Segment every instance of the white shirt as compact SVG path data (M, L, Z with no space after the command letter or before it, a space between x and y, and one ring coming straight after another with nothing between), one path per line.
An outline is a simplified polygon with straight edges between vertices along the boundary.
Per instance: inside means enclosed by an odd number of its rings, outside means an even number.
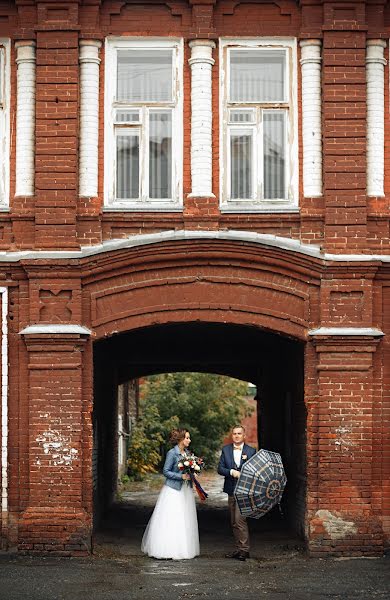
M236 464L238 468L241 462L241 461L243 446L245 444L241 444L239 448L235 448L234 444L233 447L233 455L235 464ZM230 474L232 474L232 470L233 470L232 468L230 471ZM235 470L237 470L237 469L233 469Z

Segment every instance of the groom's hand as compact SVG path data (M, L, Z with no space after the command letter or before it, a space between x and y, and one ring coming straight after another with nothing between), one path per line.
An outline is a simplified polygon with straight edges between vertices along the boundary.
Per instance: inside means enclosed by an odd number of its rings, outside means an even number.
M240 472L238 470L232 469L231 472L232 477L237 478L241 477L240 476Z

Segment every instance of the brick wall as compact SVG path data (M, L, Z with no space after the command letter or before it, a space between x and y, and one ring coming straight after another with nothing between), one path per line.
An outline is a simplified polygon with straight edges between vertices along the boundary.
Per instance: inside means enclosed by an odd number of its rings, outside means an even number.
M0 210L1 286L8 287L8 433L8 511L2 521L3 543L10 548L19 545L21 552L80 554L89 552L94 498L101 492L110 496L116 477L109 454L115 449L111 409L115 404L103 405L103 391L113 398L114 367L106 354L93 364L93 342L159 324L203 322L251 327L296 340L305 356L302 383L289 372L288 406L297 425L292 442L289 469L296 489L295 522L313 554L380 554L390 538L389 455L389 269L389 111L385 108L385 197L367 197L366 184L366 49L368 40L390 39L390 6L388 2L317 0L295 3L208 1L145 3L90 0L62 0L0 0L0 37L11 39L10 68L10 210ZM219 192L219 69L218 38L275 35L322 41L323 196L312 198L303 197L302 101L298 43L299 212L221 212ZM172 212L103 211L104 159L104 99L105 37L110 36L167 36L184 38L183 210ZM191 123L189 41L197 38L216 41L212 71L212 198L191 198L190 139ZM103 42L101 52L97 197L79 198L79 154L80 40ZM35 186L33 196L15 196L17 78L15 42L28 41L36 43ZM98 432L99 446L93 457L92 409L101 426L107 418L110 427ZM269 398L280 373L277 343L268 381ZM95 472L98 461L104 460L111 488L102 491ZM70 253L111 239L113 244L100 253ZM169 231L209 232L204 239L170 235ZM384 107L389 103L389 68L385 65ZM145 244L141 234L155 234L154 244ZM298 356L293 349L284 358L293 365ZM100 392L95 391L100 374L107 375ZM40 331L20 333L31 325L40 325ZM271 234L277 238L254 237L254 233ZM271 409L268 416L272 426L277 418ZM229 230L242 231L234 239L228 235ZM82 325L90 330L65 329Z
M389 252L388 219L385 200L380 198L367 200L365 193L366 102L365 55L367 39L388 37L386 14L363 2L349 3L341 18L335 2L309 2L300 8L292 0L285 3L283 11L275 4L245 3L233 7L228 2L193 4L119 4L111 0L103 3L63 3L61 10L55 10L53 2L23 3L3 3L8 18L2 22L0 34L15 39L35 39L37 46L35 197L14 198L14 173L11 168L11 214L1 214L3 234L0 244L6 248L15 243L17 247L65 248L98 243L103 239L174 229L244 229L302 240L306 243L324 244L328 250L338 252ZM102 213L104 157L104 46L100 52L99 192L97 198L78 198L79 88L80 77L78 39L103 39L108 35L183 37L187 40L204 37L216 40L221 36L272 36L276 29L281 36L322 39L324 194L323 198L304 198L302 191L302 152L300 147L300 213L253 215L220 213L219 206L219 73L218 49L214 51L215 64L212 70L213 96L213 192L216 198L200 202L186 197L191 190L190 171L190 86L189 47L185 45L184 70L184 148L183 163L184 213ZM12 50L11 110L15 110L16 75ZM301 117L300 71L298 67L298 110ZM15 161L15 138L11 138L11 162ZM384 176L386 194L388 189L388 168ZM388 165L387 135L384 157ZM387 133L389 125L387 117L384 127ZM389 99L385 84L385 102Z

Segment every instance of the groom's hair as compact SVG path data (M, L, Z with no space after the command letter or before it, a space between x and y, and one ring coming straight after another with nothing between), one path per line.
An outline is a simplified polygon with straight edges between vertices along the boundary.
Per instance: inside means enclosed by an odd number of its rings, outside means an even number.
M232 432L236 429L242 429L244 434L246 431L246 430L244 426L240 424L239 424L232 426L231 432L234 433Z

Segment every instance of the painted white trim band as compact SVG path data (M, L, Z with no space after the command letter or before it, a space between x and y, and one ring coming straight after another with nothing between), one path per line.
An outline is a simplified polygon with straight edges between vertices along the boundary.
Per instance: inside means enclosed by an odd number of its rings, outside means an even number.
M72 324L60 324L56 325L50 324L45 325L35 324L28 326L19 332L20 335L39 334L76 334L91 335L91 330L83 326Z
M317 197L322 196L322 143L321 118L321 41L315 39L300 41L301 51L301 59L300 59L302 78L302 128L303 150L303 185L305 197Z
M191 57L189 61L191 69L191 181L192 185L190 197L213 197L212 190L212 67L215 61L212 57L212 50L216 47L215 43L209 40L195 40L188 43L191 50Z
M253 232L233 230L224 231L198 230L170 230L151 234L142 234L120 239L105 241L101 244L82 247L80 251L52 251L30 250L10 252L6 251L0 253L0 262L16 262L23 259L79 259L117 250L161 243L162 242L194 240L198 239L234 241L255 243L287 250L321 259L324 259L326 255L322 254L319 247L307 244L303 244L297 240L272 235ZM390 256L387 257L390 263ZM334 255L336 260L338 255Z
M36 89L35 85L36 79L36 52L35 48L36 44L34 41L23 41L16 42L15 46L17 55L16 59L17 67L17 98L16 121L16 179L15 196L34 196L35 155L35 105Z
M320 328L309 330L308 333L309 336L321 336L319 335L328 336L361 336L380 337L384 336L384 332L379 329L375 328L343 327L320 327Z
M5 538L6 531L8 527L8 326L7 322L8 304L8 289L5 287L0 287L1 301L1 359L2 363L1 378L1 422L0 426L1 446L1 503L3 538Z
M387 44L383 39L367 40L366 57L367 106L367 196L384 196L384 69L387 62L384 58L384 50Z
M11 58L10 44L10 39L1 37L0 40L0 83L1 87L0 96L0 137L1 141L0 162L0 211L9 210L10 178L10 114L11 92L10 76L11 68L10 62Z
M101 42L96 40L81 40L80 45L80 135L79 168L79 195L82 197L96 197L98 192L98 145L99 123L99 67L100 63L99 50L101 47Z
M0 252L0 262L16 263L21 260L51 259L55 260L68 259L79 259L124 249L133 248L165 242L175 242L200 239L213 240L221 240L252 243L280 249L326 261L339 262L365 262L370 263L375 262L390 263L390 255L380 254L337 254L323 253L319 246L302 243L298 240L273 235L241 230L216 231L208 230L170 230L151 234L142 234L114 240L109 240L97 245L82 246L80 250L70 251L50 251L40 250L6 251Z

